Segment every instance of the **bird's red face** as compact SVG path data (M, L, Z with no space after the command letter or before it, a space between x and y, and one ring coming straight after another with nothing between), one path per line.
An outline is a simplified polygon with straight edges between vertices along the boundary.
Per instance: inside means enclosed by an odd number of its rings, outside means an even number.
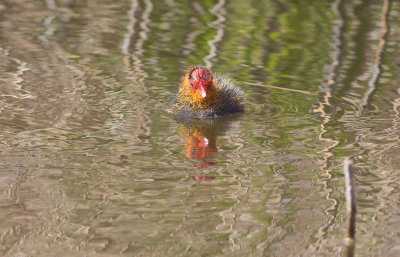
M189 77L189 83L188 87L191 92L196 94L201 98L206 98L211 93L213 85L213 76L209 70L204 67L196 67L190 72Z

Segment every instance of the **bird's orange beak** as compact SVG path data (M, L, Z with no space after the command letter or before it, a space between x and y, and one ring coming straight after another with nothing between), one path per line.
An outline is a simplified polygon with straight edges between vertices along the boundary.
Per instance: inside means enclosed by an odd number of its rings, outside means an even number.
M206 86L203 84L202 84L198 87L200 88L196 90L196 93L202 97L203 98L205 98L207 95Z

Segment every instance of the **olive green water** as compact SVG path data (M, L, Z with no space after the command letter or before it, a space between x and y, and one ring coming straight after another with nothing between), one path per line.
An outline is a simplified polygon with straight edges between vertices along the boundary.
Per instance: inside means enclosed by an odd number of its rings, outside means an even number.
M400 256L400 2L391 0L337 1L320 1L260 0L209 0L205 1L143 0L120 1L28 0L0 0L0 256L342 256L345 252L346 217L342 163L346 156L354 162L357 203L355 256ZM203 64L220 73L230 75L245 92L247 109L244 114L214 121L177 123L165 109L182 76L191 64ZM299 90L291 91L261 86L268 85Z

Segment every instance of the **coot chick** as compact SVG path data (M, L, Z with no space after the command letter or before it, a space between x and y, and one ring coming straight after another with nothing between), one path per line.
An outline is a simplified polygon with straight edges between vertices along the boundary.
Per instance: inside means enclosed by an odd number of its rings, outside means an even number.
M216 74L214 74L204 66L196 66L190 68L181 82L178 92L174 97L169 112L176 114L180 118L211 118L243 112L244 110L244 94L242 90L233 84L232 80L227 76L223 76Z

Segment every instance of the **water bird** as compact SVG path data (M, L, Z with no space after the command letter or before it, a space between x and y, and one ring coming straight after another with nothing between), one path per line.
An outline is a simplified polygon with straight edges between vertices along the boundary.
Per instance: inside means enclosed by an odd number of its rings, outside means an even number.
M198 119L207 118L211 118L243 112L244 110L244 94L242 90L233 83L232 79L225 75L213 74L210 70L203 66L192 66L187 72L181 82L177 93L173 98L171 106L168 111L175 114L180 118L194 118Z

